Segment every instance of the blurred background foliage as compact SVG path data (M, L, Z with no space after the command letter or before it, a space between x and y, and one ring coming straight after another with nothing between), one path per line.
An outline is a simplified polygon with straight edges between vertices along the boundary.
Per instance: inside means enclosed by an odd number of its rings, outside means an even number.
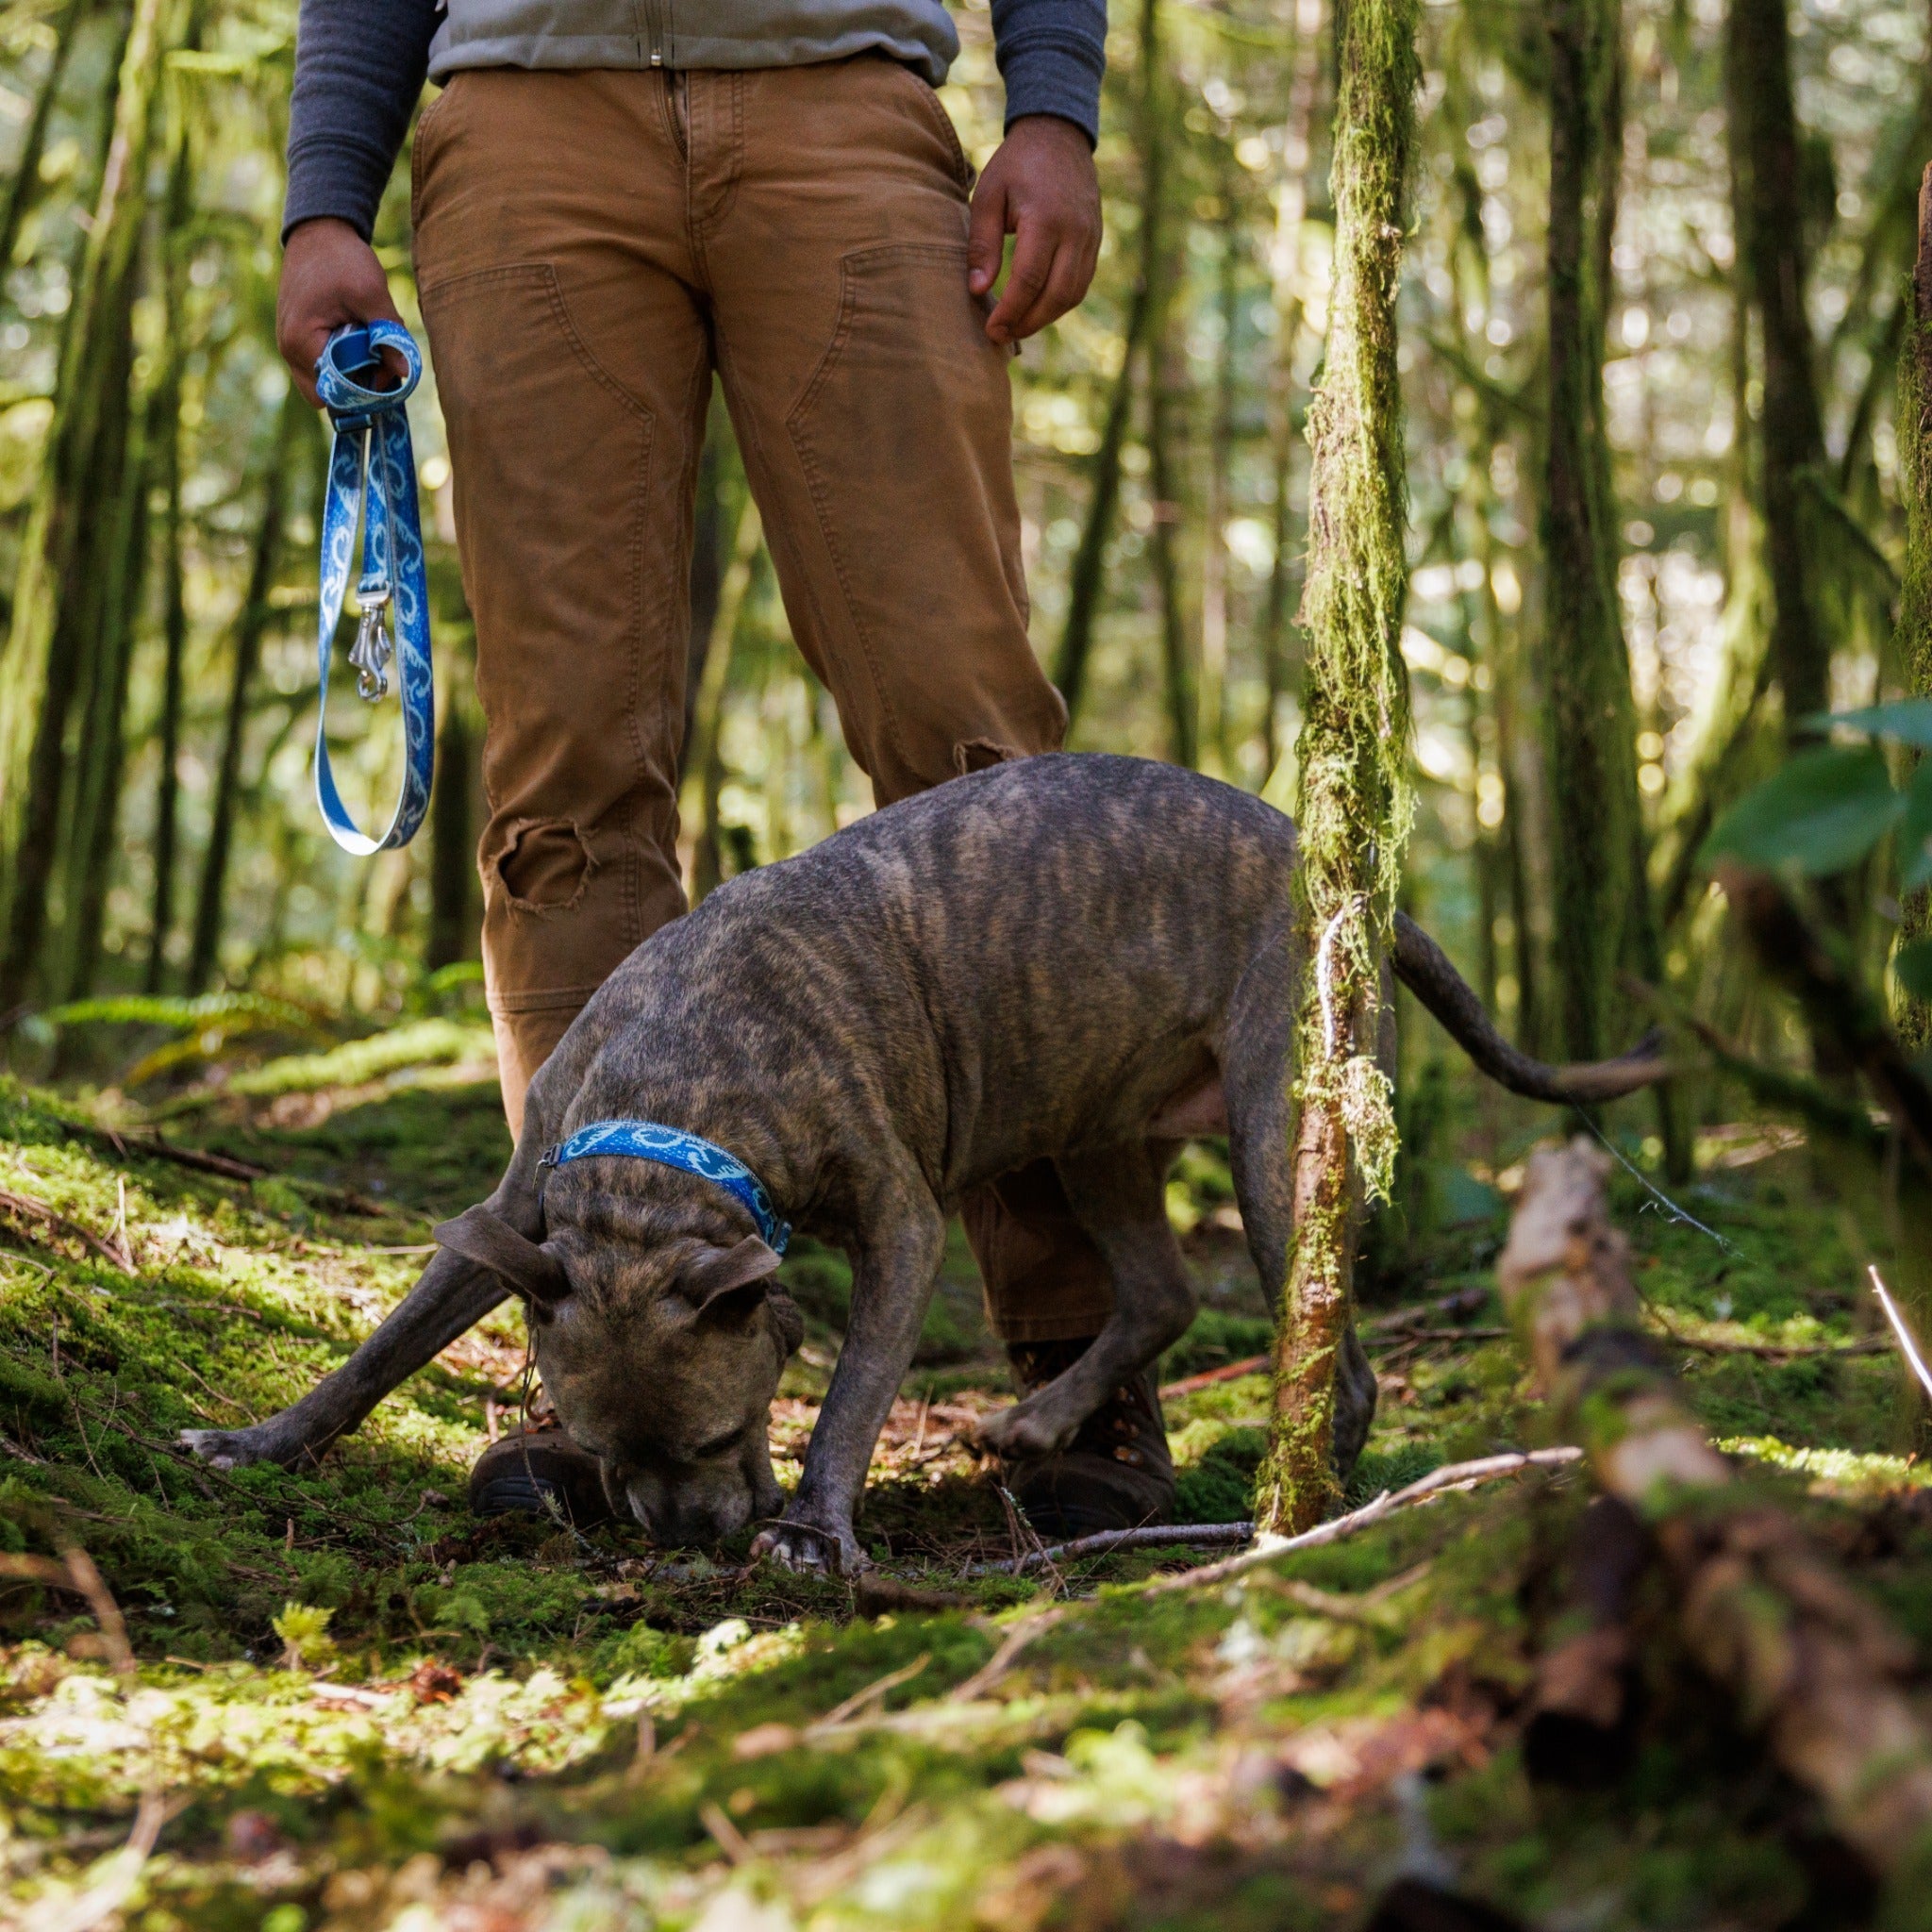
M1510 1030L1546 1054L1619 1044L1640 1028L1646 983L1759 1059L1809 1060L1797 1009L1746 971L1697 857L1714 822L1781 758L1794 679L1841 708L1910 691L1910 658L1892 643L1906 528L1893 398L1932 113L1926 8L1868 0L1600 0L1565 10L1459 0L1424 8L1421 158L1401 300L1411 498L1409 628L1421 810L1407 891ZM0 1018L19 1071L122 1084L151 1105L226 1066L327 1047L403 1022L427 1062L488 1055L476 1004L478 715L433 380L414 411L436 602L441 759L431 823L410 849L362 863L333 850L310 804L315 523L324 440L275 356L272 322L295 8L284 0L16 0L0 13ZM1037 649L1073 706L1072 745L1181 758L1287 806L1292 794L1307 502L1303 416L1322 353L1328 286L1335 0L1139 0L1114 9L1100 158L1108 235L1092 295L1013 364L1017 458ZM692 891L800 850L871 807L829 704L791 647L757 518L720 408L704 467L695 547L685 830ZM1581 114L1604 166L1557 192L1583 196L1583 308L1562 324L1562 368L1601 361L1602 407L1551 377L1552 99L1561 128ZM1595 641L1574 635L1574 561L1551 523L1552 450L1603 462L1593 541L1611 595ZM1904 918L1890 841L1822 890L1830 924L1876 984ZM980 162L998 142L1001 97L984 0L957 8L964 52L941 98ZM368 815L387 808L400 747L394 705L339 709L343 791ZM1618 681L1607 751L1580 774L1567 712L1579 664ZM1643 913L1606 958L1574 958L1594 867ZM1579 846L1593 787L1635 785L1635 858ZM404 158L375 233L399 305L414 325ZM1409 1078L1407 1124L1425 1137L1437 1083ZM1565 19L1595 36L1584 65L1564 66ZM1576 974L1595 974L1608 1005L1578 1020ZM1715 1088L1674 1103L1721 1120Z

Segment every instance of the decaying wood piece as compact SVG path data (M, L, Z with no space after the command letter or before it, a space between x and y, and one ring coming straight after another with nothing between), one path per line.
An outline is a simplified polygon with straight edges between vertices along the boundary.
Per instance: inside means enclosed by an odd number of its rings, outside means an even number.
M1499 1288L1565 1432L1582 1444L1600 1486L1647 1524L1676 1593L1685 1639L1698 1663L1736 1696L1742 1724L1762 1736L1781 1768L1820 1800L1837 1832L1880 1874L1901 1878L1932 1850L1932 1735L1905 1693L1912 1649L1850 1586L1786 1513L1749 1498L1726 1460L1711 1447L1675 1389L1656 1344L1640 1331L1626 1241L1610 1223L1604 1189L1610 1160L1582 1138L1532 1158L1508 1242L1498 1263ZM1572 1711L1614 1715L1572 1641L1545 1666L1545 1696L1562 1696Z

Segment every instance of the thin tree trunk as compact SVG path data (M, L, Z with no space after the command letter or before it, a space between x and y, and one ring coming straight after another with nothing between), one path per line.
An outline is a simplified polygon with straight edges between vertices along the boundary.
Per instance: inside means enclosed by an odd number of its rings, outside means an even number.
M437 739L436 784L431 802L430 908L424 965L431 973L476 955L481 924L475 914L476 876L472 796L475 746L467 687L472 676L468 651L447 653L452 672L461 663L461 675L448 677Z
M47 456L24 539L9 636L0 670L0 891L6 897L5 941L0 949L0 1012L21 1005L41 967L61 801L66 789L66 739L86 640L80 628L107 565L98 490L101 452L125 434L126 360L138 247L144 210L142 190L153 136L158 83L175 16L175 0L138 0L114 83L111 131L65 331Z
M1106 553L1119 502L1123 453L1130 428L1137 365L1149 338L1159 257L1166 152L1157 112L1160 54L1158 0L1143 0L1141 23L1139 138L1141 186L1137 270L1124 331L1123 355L1109 398L1100 446L1094 455L1088 513L1070 573L1067 612L1053 674L1068 710L1070 732L1085 692L1087 672L1104 580Z
M1305 946L1310 968L1297 1036L1300 1113L1292 1138L1293 1249L1275 1341L1273 1429L1257 1484L1257 1522L1274 1531L1307 1528L1333 1500L1334 1376L1351 1305L1359 1182L1385 1198L1391 1185L1396 1145L1387 1085L1374 1064L1381 951L1393 912L1410 807L1407 783L1407 685L1399 642L1408 578L1404 540L1407 496L1395 317L1414 131L1417 0L1352 0L1341 21L1334 166L1335 261L1325 367L1307 419L1311 459L1308 568L1301 618L1309 639L1298 766Z
M724 879L718 822L718 807L724 773L722 750L724 709L734 662L741 616L762 536L760 514L747 493L741 500L732 543L731 559L724 574L705 655L705 673L698 694L691 735L686 746L681 803L684 818L694 826L691 900L695 906Z
M1613 1031L1618 970L1638 963L1637 930L1648 920L1635 747L1636 728L1616 577L1618 549L1602 386L1610 239L1615 226L1621 137L1621 0L1550 0L1550 168L1548 407L1544 539L1547 565L1542 672L1549 710L1547 748L1554 824L1555 949L1562 1044L1572 1058L1600 1058Z
M1224 157L1222 168L1217 301L1220 338L1217 345L1212 415L1210 424L1202 585L1200 714L1202 737L1209 768L1224 777L1229 773L1227 527L1231 510L1237 397L1236 348L1242 242L1236 200L1235 167L1231 157Z
M1725 58L1735 222L1744 287L1760 324L1763 366L1762 491L1773 608L1770 651L1784 702L1787 736L1802 738L1805 719L1828 707L1829 646L1817 623L1811 568L1812 534L1805 502L1807 475L1824 458L1824 439L1807 308L1800 146L1790 68L1787 0L1731 0Z
M158 758L153 835L153 887L143 987L150 994L161 991L166 967L166 948L173 925L178 856L179 763L188 626L183 543L181 407L188 351L187 277L195 161L194 130L185 93L178 92L162 245L163 370L153 393L147 436L163 496L161 541L162 692L157 729ZM196 1L186 30L186 45L198 49L204 33L204 8Z
M1197 678L1182 591L1178 542L1183 511L1181 484L1174 448L1176 415L1184 388L1173 366L1178 352L1168 340L1169 315L1164 295L1157 298L1155 325L1150 329L1150 368L1147 443L1153 516L1149 545L1158 604L1163 692L1168 723L1169 756L1179 765L1195 767L1199 755Z
M55 25L55 42L46 71L39 87L4 205L0 205L0 281L10 267L25 218L33 207L41 186L40 170L52 114L86 8L86 0L68 0Z
M1277 187L1275 227L1269 252L1275 335L1268 388L1273 475L1273 550L1257 642L1264 690L1262 738L1264 783L1272 781L1281 757L1279 712L1291 680L1285 640L1291 590L1294 579L1290 497L1292 454L1299 428L1293 408L1295 355L1307 308L1302 278L1302 236L1313 167L1313 129L1322 72L1319 41L1323 13L1322 0L1296 0L1292 23L1294 44L1288 107L1283 127L1282 171Z
M216 974L231 849L242 788L242 766L250 695L263 641L274 616L270 598L283 548L291 450L308 407L291 384L281 407L263 477L261 509L252 551L248 582L235 625L230 688L211 808L209 838L204 856L187 975L187 989L194 994L206 991Z
M1908 295L1909 318L1899 356L1896 426L1900 491L1906 512L1905 559L1894 644L1908 692L1932 698L1932 164L1927 165L1920 188L1917 256ZM1901 993L1895 1018L1902 1039L1915 1051L1932 1042L1932 1006ZM1924 940L1932 927L1932 904L1923 888L1907 899L1901 941Z
M65 841L66 882L62 897L62 949L66 958L58 990L67 1001L84 999L93 989L103 944L107 891L113 859L126 752L125 719L131 667L146 578L151 459L147 440L147 413L144 409L130 440L108 452L104 469L119 475L120 489L102 499L112 536L98 610L97 639L89 675L91 685L75 762L75 799Z

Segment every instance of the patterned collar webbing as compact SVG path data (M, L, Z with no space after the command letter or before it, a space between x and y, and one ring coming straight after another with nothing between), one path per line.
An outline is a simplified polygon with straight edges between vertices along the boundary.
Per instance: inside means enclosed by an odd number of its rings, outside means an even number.
M622 1156L643 1158L694 1174L728 1191L750 1212L763 1240L777 1255L784 1255L792 1229L779 1217L765 1188L743 1162L708 1141L681 1129L642 1121L614 1120L587 1124L543 1155L541 1166L550 1170L588 1157Z

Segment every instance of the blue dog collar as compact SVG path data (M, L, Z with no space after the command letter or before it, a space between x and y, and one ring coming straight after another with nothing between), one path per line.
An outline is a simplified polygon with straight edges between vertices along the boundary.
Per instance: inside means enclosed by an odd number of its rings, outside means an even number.
M614 1156L639 1158L694 1174L726 1191L750 1212L765 1242L780 1257L786 1252L791 1229L776 1213L767 1191L746 1165L732 1155L701 1137L675 1127L641 1121L614 1120L588 1124L544 1154L539 1167L551 1170L585 1158Z

